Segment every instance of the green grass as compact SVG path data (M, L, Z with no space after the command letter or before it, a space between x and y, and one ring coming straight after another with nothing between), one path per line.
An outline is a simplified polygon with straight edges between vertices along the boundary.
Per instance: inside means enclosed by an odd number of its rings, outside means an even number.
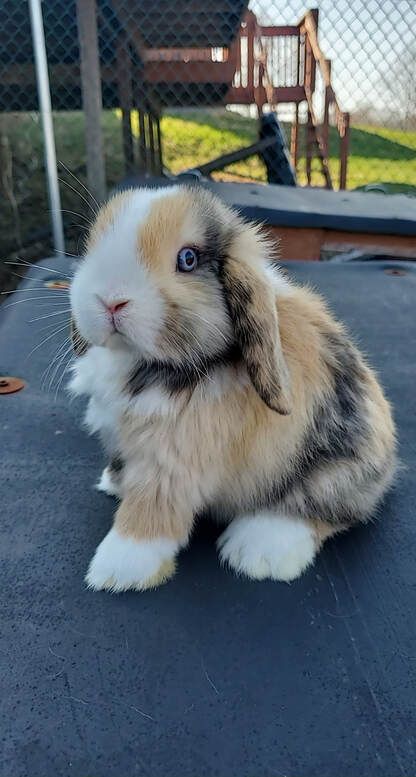
M202 163L222 154L254 142L257 137L257 121L225 110L205 111L191 111L166 113L161 122L165 166L175 173ZM351 130L348 172L348 188L352 189L382 181L389 192L416 193L416 133L369 126L353 126ZM14 192L20 216L20 228L23 244L38 231L48 227L49 216L43 167L42 135L39 121L33 116L25 114L8 115L3 113L1 127L9 142L12 154ZM85 182L84 119L82 113L61 113L54 116L57 156ZM103 125L107 178L109 189L124 177L120 117L118 112L103 112ZM61 172L67 184L61 184L62 209L79 212L79 218L64 213L67 223L83 225L88 210L80 195L72 190L78 187L67 173ZM266 181L265 167L257 157L233 165L214 176L221 179ZM0 211L0 259L12 253L12 246L15 240L15 227L10 205L3 193ZM338 181L339 163L337 159L338 143L335 131L330 132L330 168L336 185ZM298 178L300 184L305 184L304 131L301 127ZM323 180L317 160L313 161L312 184L323 186ZM69 249L77 251L82 228L74 226L71 233L73 239ZM47 239L39 236L39 253L48 251ZM285 126L285 132L289 138L290 127Z
M255 141L257 137L257 121L225 110L209 111L191 111L171 113L164 115L161 124L165 164L174 174ZM350 151L348 169L348 189L380 181L411 186L416 186L416 133L369 126L352 126L350 136ZM67 165L78 169L84 165L84 125L82 113L70 113L55 115L55 126L58 157ZM102 115L108 180L110 185L114 185L123 175L120 118L117 112L106 112ZM16 140L20 160L29 150L32 158L42 161L40 128L31 121L18 117ZM222 178L231 177L265 181L266 175L262 162L256 157L233 165L215 176ZM330 130L330 167L336 185L339 173L338 148L339 142L335 129ZM299 145L300 155L298 169L298 179L300 184L306 184L304 150L304 131L301 127ZM323 183L318 162L313 160L313 183L319 185ZM290 135L290 127L285 125L284 129L288 140Z
M416 132L407 132L378 127L360 126L351 128L351 136L348 181L348 188L353 188L374 182L384 182L392 184L402 184L416 187Z
M246 144L254 142L257 136L257 124L255 120L241 117L235 113L224 112L187 112L186 116L168 115L162 121L162 131L164 140L166 164L175 172L210 159ZM416 132L406 132L375 127L359 126L351 128L348 173L348 189L379 181L416 186ZM217 177L240 177L265 181L266 177L263 164L255 158L231 166ZM330 137L330 170L336 185L339 179L338 140L336 131L331 128ZM299 151L298 179L301 184L306 183L303 133L301 128ZM316 185L324 185L318 162L314 159L312 181ZM286 138L290 137L290 127L285 126Z

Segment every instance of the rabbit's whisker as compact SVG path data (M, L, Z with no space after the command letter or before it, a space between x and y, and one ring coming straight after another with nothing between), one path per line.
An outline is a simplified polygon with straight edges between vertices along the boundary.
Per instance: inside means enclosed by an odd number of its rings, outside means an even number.
M98 210L100 209L100 206L98 202L92 193L78 177L61 161L63 160L59 160L59 163L84 190L95 204Z
M59 328L53 332L45 338L31 350L26 359L30 358L34 352L44 345L53 337L57 335L61 332L67 329L67 323L65 323L65 325Z
M49 294L48 296L34 297L30 297L25 299L21 299L17 301L5 305L5 309L7 309L15 305L20 304L34 300L51 300L51 296ZM64 300L60 303L55 302L54 304L59 306L59 304L65 304Z
M62 354L63 351L67 348L69 340L68 336L63 342L57 349L54 356L48 365L43 372L41 379L41 389L45 384L48 376L54 365ZM50 384L48 390L50 390Z
M67 181L65 179L61 178L58 175L58 179L61 183L65 185L80 197L81 201L82 199L94 214L95 216L99 213L93 207L86 197Z
M71 308L66 308L63 310L46 314L29 320L28 323L32 323L41 320L60 315L62 315L71 311Z
M16 258L20 261L8 261L4 263L6 264L20 266L24 266L36 269L41 269L56 274L69 280L72 280L72 276L68 275L61 271L36 263L32 263L19 257Z

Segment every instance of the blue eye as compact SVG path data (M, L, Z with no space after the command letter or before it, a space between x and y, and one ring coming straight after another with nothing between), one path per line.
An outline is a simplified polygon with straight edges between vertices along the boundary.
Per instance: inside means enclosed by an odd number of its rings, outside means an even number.
M197 267L198 261L198 252L194 248L188 247L184 247L178 252L177 261L177 269L182 272L188 272L193 271Z

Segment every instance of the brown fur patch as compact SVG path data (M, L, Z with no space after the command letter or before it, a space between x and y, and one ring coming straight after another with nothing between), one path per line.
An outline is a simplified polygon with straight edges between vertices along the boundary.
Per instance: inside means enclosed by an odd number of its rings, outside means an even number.
M131 489L127 495L122 501L117 511L114 524L120 534L139 540L165 537L180 541L186 539L193 525L194 516L192 511L181 505L181 509L177 511L176 506L164 486L163 481L158 482L155 475L155 481L143 494L141 489Z
M190 190L184 189L164 196L156 200L151 204L149 213L144 223L140 228L138 236L138 249L141 260L154 272L164 273L166 271L171 271L175 264L178 251L186 244L194 244L200 235L196 230L194 209Z

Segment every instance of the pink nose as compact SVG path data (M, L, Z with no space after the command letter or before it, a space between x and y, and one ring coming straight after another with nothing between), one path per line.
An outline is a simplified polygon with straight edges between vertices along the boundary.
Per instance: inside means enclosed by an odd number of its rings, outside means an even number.
M129 300L117 300L117 301L110 303L112 304L105 303L106 305L107 310L109 311L111 315L113 315L121 310L128 304Z

